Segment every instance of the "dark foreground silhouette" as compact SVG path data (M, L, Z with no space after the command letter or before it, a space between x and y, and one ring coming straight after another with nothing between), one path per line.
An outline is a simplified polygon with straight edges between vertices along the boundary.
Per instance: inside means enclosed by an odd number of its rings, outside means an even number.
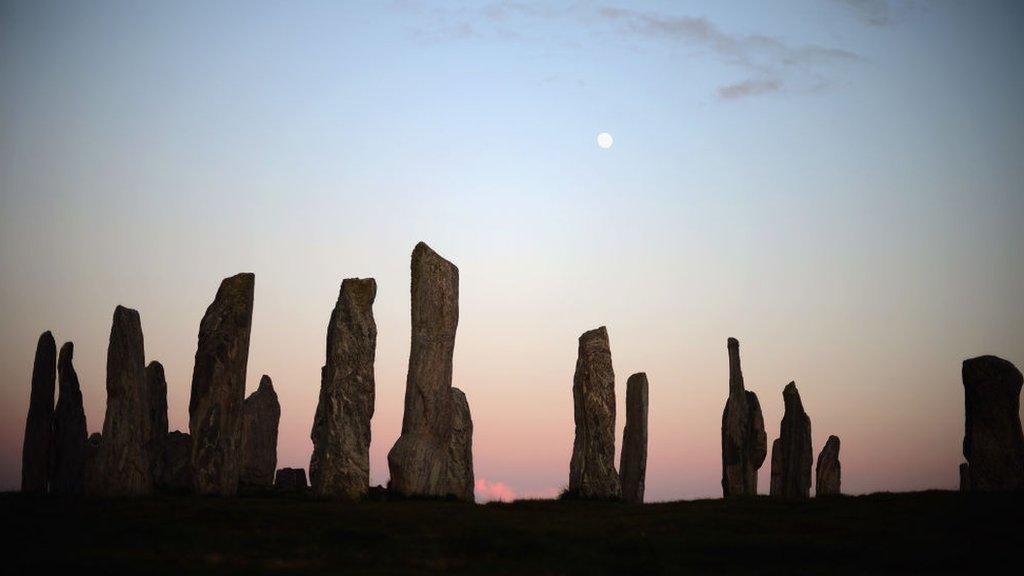
M1008 495L925 492L789 501L766 498L692 501L638 506L615 502L531 501L476 506L452 501L367 501L351 504L284 498L155 497L135 500L63 500L6 493L0 497L3 524L11 530L3 540L5 569L15 573L67 565L141 574L275 573L669 574L683 571L703 573L925 573L978 571L999 562L1017 563L1024 541L1019 519L1024 518L1024 497Z

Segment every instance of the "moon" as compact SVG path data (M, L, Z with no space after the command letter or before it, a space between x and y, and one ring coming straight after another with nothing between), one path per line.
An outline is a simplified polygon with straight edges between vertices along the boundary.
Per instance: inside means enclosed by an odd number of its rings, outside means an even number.
M600 148L605 149L610 149L614 142L612 137L609 133L605 132L600 132L597 137L597 143Z

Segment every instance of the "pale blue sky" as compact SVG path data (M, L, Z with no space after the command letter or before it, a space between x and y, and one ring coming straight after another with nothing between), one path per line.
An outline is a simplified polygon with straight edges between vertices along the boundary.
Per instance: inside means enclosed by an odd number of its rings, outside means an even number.
M220 278L245 270L258 273L249 387L269 372L283 397L280 464L306 467L326 323L342 277L378 277L378 401L371 465L374 483L386 482L385 453L397 437L408 348L408 254L421 239L461 267L463 311L456 354L456 383L467 392L476 420L477 475L524 493L545 493L566 483L571 436L571 381L577 335L600 324L609 325L621 398L629 372L646 370L651 378L652 423L649 500L718 494L717 427L726 392L725 338L740 337L749 385L761 395L770 437L777 435L783 384L796 378L814 424L815 451L831 432L843 436L844 486L854 491L954 486L963 424L959 361L990 352L1024 364L1024 7L1020 2L839 0L621 3L409 2L0 2L0 463L0 489L16 487L33 348L43 329L76 343L91 432L102 427L104 354L112 309L117 303L140 309L149 356L167 365L172 428L187 428L187 397L198 322ZM611 151L595 146L601 130L615 136Z

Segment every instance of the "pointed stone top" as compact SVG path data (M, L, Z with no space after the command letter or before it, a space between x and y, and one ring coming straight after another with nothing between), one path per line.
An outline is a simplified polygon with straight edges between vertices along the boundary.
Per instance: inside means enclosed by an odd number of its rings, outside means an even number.
M415 247L412 254L412 260L414 264L420 261L437 261L453 268L457 271L457 267L452 263L440 255L426 244L423 242L419 242Z
M834 446L834 450L838 452L840 445L840 438L834 435L830 435L827 439L825 449L829 448L830 446Z
M220 300L226 297L239 297L251 299L254 288L255 280L255 273L240 273L233 276L223 279L218 289L215 299Z
M608 338L607 328L604 326L600 326L600 327L587 331L582 334L579 339L581 342L597 338L607 340Z
M727 347L731 349L734 349L739 347L739 341L735 338L730 336L727 340Z
M272 381L269 376L264 374L261 378L256 392L267 391L273 393L274 391Z
M800 396L794 381L792 381L786 385L783 391L783 395L785 407L785 412L789 413L792 409L797 413L804 413Z
M70 366L73 359L74 347L73 342L69 341L63 344L60 350L58 358L58 367Z
M44 342L51 343L53 348L56 349L56 346L54 338L51 332L47 330L40 335L38 342L41 346Z

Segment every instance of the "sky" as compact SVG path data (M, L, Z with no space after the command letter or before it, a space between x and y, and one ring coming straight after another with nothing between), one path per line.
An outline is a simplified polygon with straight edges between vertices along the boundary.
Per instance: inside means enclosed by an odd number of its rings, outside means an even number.
M604 324L609 330L618 399L617 437L621 445L627 377L643 370L650 379L648 502L721 496L721 414L728 392L727 337L739 338L746 385L760 396L769 442L779 435L783 386L795 380L811 420L815 455L831 433L840 436L845 493L957 487L964 419L960 365L965 358L991 353L1024 365L1024 4L1010 1L797 0L773 2L190 2L0 2L0 490L18 489L34 347L43 330L74 344L90 433L103 429L106 348L113 310L119 303L141 312L147 358L166 366L170 427L184 431L199 322L222 278L244 271L257 274L246 393L268 373L282 404L277 466L307 468L329 317L344 277L377 278L376 412L372 422L371 483L387 483L386 455L400 432L410 333L409 256L421 240L460 268L460 313L453 381L470 399L478 500L552 496L566 485L573 438L572 382L579 334ZM760 492L768 492L770 455L760 473ZM596 146L600 131L614 136L612 149Z

